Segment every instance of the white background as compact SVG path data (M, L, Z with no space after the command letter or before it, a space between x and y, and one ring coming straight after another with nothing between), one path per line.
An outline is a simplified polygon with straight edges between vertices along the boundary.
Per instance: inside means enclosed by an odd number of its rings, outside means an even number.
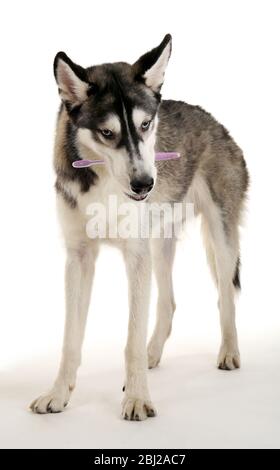
M1 247L0 414L0 447L89 447L93 448L154 447L180 448L221 447L280 447L279 394L280 390L279 219L280 186L279 181L279 97L279 15L276 1L152 1L71 1L47 2L10 0L1 4L0 18L1 52ZM216 293L207 268L199 232L199 220L188 228L186 239L179 243L174 272L177 307L172 335L167 344L161 366L149 373L150 390L160 416L141 423L124 422L120 418L121 389L123 380L123 349L125 344L127 316L126 278L119 254L108 247L102 251L98 264L79 380L70 405L64 414L40 416L28 412L28 403L51 385L57 369L63 332L64 302L63 283L64 251L56 219L53 184L52 154L55 117L59 101L52 71L53 58L59 49L84 66L119 60L132 62L149 49L157 45L168 31L173 35L173 51L163 90L164 97L184 100L204 107L226 126L244 151L252 179L245 226L242 230L242 293L238 302L237 317L243 368L233 372L219 371L214 367L220 341ZM155 288L151 309L151 323L154 317Z

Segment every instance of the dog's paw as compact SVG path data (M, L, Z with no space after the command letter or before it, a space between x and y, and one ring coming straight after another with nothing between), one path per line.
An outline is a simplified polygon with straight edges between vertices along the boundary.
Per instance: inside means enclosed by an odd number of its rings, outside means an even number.
M140 421L144 420L149 417L156 417L156 411L151 401L139 399L135 398L125 397L122 407L122 418L126 420L135 421Z
M226 370L233 370L239 368L241 364L240 359L240 355L237 347L231 347L225 344L223 344L220 349L219 355L218 356L217 365L219 369Z
M36 399L30 404L30 409L35 413L41 414L50 413L58 413L63 411L67 405L70 397L71 390L69 388L62 387L58 388L53 388L51 391L40 396Z
M147 354L148 352L148 367L149 369L154 368L158 366L160 362L162 353L162 349L155 341L151 340L148 345Z

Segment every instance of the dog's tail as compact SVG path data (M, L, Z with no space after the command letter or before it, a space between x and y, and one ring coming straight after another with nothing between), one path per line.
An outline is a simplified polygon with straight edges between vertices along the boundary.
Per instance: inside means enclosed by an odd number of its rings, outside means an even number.
M240 258L239 256L236 263L235 273L233 279L233 284L236 289L239 290L241 289L240 274L240 269L241 265Z

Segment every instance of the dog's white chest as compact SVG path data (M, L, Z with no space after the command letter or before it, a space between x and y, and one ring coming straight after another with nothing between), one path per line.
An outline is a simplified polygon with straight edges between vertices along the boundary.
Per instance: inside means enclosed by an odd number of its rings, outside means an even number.
M129 223L130 227L123 227L124 231L133 230L132 225L137 225L137 203L135 204L127 198L121 187L110 178L101 179L86 192L77 191L75 197L79 211L86 225L87 235L91 238L97 237L102 239L113 240L119 237L119 228L125 225L124 220L125 218L129 219ZM135 212L135 217L132 216ZM135 211L132 210L134 206Z

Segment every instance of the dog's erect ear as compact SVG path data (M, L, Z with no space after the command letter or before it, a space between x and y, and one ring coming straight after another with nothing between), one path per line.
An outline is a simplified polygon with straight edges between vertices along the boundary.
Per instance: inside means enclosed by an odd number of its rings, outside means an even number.
M167 34L159 46L153 49L149 52L140 57L140 58L133 66L135 73L136 79L144 80L145 84L155 92L159 92L164 80L164 76L166 67L171 54L172 44L172 38L170 34Z
M90 85L87 81L87 77L86 70L80 66L72 62L70 58L63 52L59 52L56 56L54 62L54 74L59 88L59 92L62 100L67 104L69 104L73 107L79 105L88 98L88 92Z

